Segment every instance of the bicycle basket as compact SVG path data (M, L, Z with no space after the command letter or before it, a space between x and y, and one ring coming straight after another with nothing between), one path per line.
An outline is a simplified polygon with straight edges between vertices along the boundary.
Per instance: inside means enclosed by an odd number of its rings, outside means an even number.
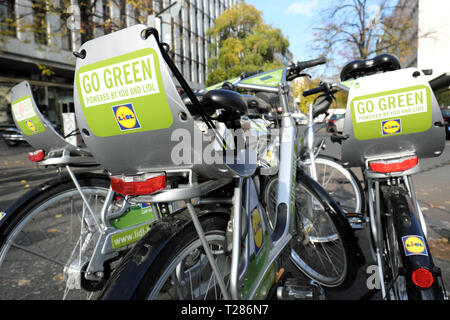
M114 174L131 174L169 170L179 170L190 169L203 176L214 178L251 174L257 166L249 164L206 163L203 159L203 152L215 137L210 132L204 134L182 101L162 52L158 41L153 34L147 37L144 32L148 29L145 25L136 25L86 42L80 49L81 57L77 59L75 75L74 94L75 111L83 139L95 158L109 171Z
M351 85L348 98L343 134L350 137L342 142L342 160L345 165L352 166L359 166L364 165L365 159L380 156L387 156L399 154L415 154L420 158L425 158L439 156L443 151L445 144L445 131L434 124L442 119L437 101L424 74L416 68L408 68L399 70L362 77L355 80Z
M39 110L33 96L30 85L26 80L14 86L11 90L11 108L13 119L16 125L22 132L26 141L35 149L42 149L47 153L51 150L66 150L76 154L88 155L89 152L68 142L54 129L52 125L42 114Z

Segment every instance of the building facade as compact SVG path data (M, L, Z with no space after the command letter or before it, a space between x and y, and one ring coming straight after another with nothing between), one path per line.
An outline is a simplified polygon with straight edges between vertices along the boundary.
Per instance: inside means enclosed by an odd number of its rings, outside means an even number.
M400 0L397 5L397 8L393 11L393 15L398 17L398 21L410 21L411 27L406 38L402 40L410 45L413 49L407 55L402 57L403 62L403 67L416 67L420 69L432 70L432 74L428 76L431 85L441 106L450 106L450 59L448 59L450 48L450 22L449 18L450 4L449 0ZM402 54L394 49L391 53L398 55Z
M9 93L10 88L19 82L26 80L30 82L38 105L43 113L58 126L62 127L63 121L62 113L73 113L73 83L75 64L75 58L72 53L78 49L84 41L139 23L154 26L160 31L161 40L170 45L172 57L190 85L195 89L203 88L208 71L207 66L210 47L216 42L207 36L207 30L212 27L216 18L226 9L235 4L236 0L100 0L1 0L0 5L0 123L11 123Z

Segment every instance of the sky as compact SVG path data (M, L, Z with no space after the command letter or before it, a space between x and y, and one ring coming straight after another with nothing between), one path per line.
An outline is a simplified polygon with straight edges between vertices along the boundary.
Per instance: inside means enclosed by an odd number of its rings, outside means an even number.
M326 0L245 0L246 3L254 6L259 10L263 12L263 18L266 23L282 30L283 35L287 37L290 43L289 50L293 53L294 61L310 60L318 57L310 49L314 23L318 21L319 17L319 11L330 1Z

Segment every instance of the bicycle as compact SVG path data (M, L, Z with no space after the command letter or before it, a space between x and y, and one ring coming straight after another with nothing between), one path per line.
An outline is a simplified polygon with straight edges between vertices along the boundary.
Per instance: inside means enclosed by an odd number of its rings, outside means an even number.
M131 231L144 228L158 216L157 211L150 205L140 204L131 206L121 197L112 198L109 176L101 172L100 164L94 159L88 150L71 144L53 128L40 112L34 100L30 85L25 81L12 88L12 114L17 127L21 130L28 143L37 151L28 153L29 160L43 167L55 167L60 177L50 180L31 190L15 201L2 216L0 223L0 264L2 299L78 299L90 297L92 293L100 288L111 272L112 267L124 253L139 237L119 243L113 243L121 240ZM74 168L90 170L75 173ZM68 174L61 174L65 168Z
M329 90L316 98L309 106L308 116L298 111L291 114L294 119L301 119L305 116L308 120L305 132L301 132L303 128L298 122L298 147L299 153L297 161L309 171L312 178L317 181L334 199L349 217L353 229L361 229L364 222L361 219L361 214L364 209L364 194L360 181L351 169L343 167L340 161L336 158L319 154L325 147L325 137L316 145L314 139L315 134L314 119L320 115L326 114L334 98L333 91ZM264 183L264 204L276 203L276 192L277 176L270 177L276 173L277 150L279 139L271 137L270 130L278 126L277 116L279 116L278 108L279 102L276 95L265 92L253 88L245 91L255 95L244 97L260 111L249 117L251 122L249 126L257 132L261 140L267 137L267 143L264 143L258 159L260 166L264 168L261 173L265 176L269 176ZM247 84L257 84L264 83L261 79L270 79L272 74L278 74L279 70L264 72L245 72L240 76L206 88L203 92L219 88L238 91L236 84L243 82ZM275 207L268 205L269 224L273 225L275 218ZM303 97L316 93L315 89L303 91ZM262 117L264 121L257 121Z
M329 87L349 92L343 135L332 135L332 140L342 144L342 160L345 166L352 167L360 166L363 172L369 216L364 218L369 220L373 254L376 259L382 299L418 299L423 300L446 299L446 293L439 268L435 266L427 242L427 228L424 217L416 197L411 175L420 171L419 159L439 156L443 151L445 139L438 104L423 72L416 68L401 69L401 65L395 56L384 54L371 59L352 61L343 68L340 75L341 83L319 86L315 92L327 91Z
M267 298L279 284L282 272L283 258L296 260L320 275L325 285L336 286L351 278L355 265L361 262L362 255L346 216L320 186L301 171L297 173L295 145L295 123L289 113L285 82L287 72L294 74L323 60L300 63L294 67L282 69L281 86L271 87L260 86L261 90L279 94L283 112L280 141L279 194L277 221L274 231L269 233L263 207L258 198L258 186L254 179L257 168L255 150L247 147L232 149L232 140L227 139L227 128L238 129L241 116L246 114L249 107L237 92L226 90L211 90L201 97L202 104L187 84L168 54L167 45L160 43L157 30L140 24L85 43L77 55L74 97L76 115L84 141L93 154L111 174L112 187L117 192L128 196L129 201L159 203L180 202L184 205L179 212L169 212L150 226L150 230L130 251L102 290L100 297L121 299L138 298L189 298L230 298L234 299ZM314 244L323 248L328 244L335 252L324 271L319 269L317 258L310 262L299 249L307 247L314 253L308 232L323 242ZM329 222L323 230L296 228L294 224L298 215L305 217L315 211ZM190 147L183 149L179 144L181 137L203 135L200 151ZM173 162L174 152L182 159L198 159L206 149L224 162L192 161ZM170 71L193 103L187 107L177 93ZM296 200L294 189L295 181L303 190L303 197ZM134 65L134 77L123 75ZM92 95L92 88L102 92L102 96ZM112 76L116 72L116 82Z
M315 145L314 137L315 133L314 126L314 118L321 114L326 113L331 103L331 99L320 97L323 98L309 106L308 120L304 136L298 135L299 147L299 153L297 161L309 174L316 181L325 189L347 215L353 229L362 229L364 222L361 218L365 203L363 190L359 180L351 169L343 167L339 159L319 153L325 148L325 138L323 138ZM273 177L265 190L265 203L270 203L276 196L276 191L271 187L276 184L277 178ZM269 215L273 215L276 213L272 205L269 209ZM299 118L301 113L297 114L293 112L293 118ZM309 94L305 91L305 96Z

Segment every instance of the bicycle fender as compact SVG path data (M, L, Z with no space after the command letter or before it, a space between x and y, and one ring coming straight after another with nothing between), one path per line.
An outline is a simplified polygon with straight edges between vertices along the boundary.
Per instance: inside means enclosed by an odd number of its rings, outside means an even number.
M359 266L363 266L366 263L364 255L358 243L358 240L355 235L345 214L333 198L314 180L309 176L302 170L298 170L297 174L297 178L314 192L316 196L326 202L330 209L330 216L334 221L337 227L342 238L344 244L350 249L350 253L358 264Z
M437 279L441 272L435 267L427 241L419 221L416 216L415 208L410 198L401 192L398 193L390 193L386 195L389 210L392 212L394 219L394 225L396 230L398 243L406 280L410 287L415 289L416 298L423 296L435 297L440 294L437 283ZM411 279L412 272L419 268L426 268L432 272L435 278L434 285L427 289L421 289L415 286Z
M158 221L150 225L150 229L146 234L125 256L120 264L107 281L104 287L97 297L97 299L106 300L132 300L137 289L147 271L165 248L168 243L191 222L190 218L186 218L174 216L166 220ZM210 213L215 214L207 210L198 213L200 217Z
M0 221L0 231L5 222L15 217L18 212L35 198L39 196L43 192L55 187L63 183L72 182L72 180L69 175L63 175L59 177L45 182L31 189L24 194L13 203L10 206L5 212L1 212ZM87 173L77 173L75 175L77 179L91 178L110 179L107 175L103 174Z

